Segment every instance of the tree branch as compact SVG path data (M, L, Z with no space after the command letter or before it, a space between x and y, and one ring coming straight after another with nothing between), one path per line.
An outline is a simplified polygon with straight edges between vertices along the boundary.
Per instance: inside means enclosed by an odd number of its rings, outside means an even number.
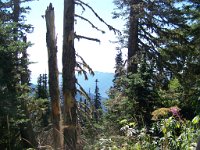
M96 26L89 20L88 19L83 17L79 15L76 15L75 13L75 17L77 17L89 23L92 27L93 28L94 28L99 31L103 33L104 34L106 32L100 29Z
M108 29L112 31L116 34L121 35L121 32L117 29L116 29L110 25L105 22L95 11L91 6L87 4L80 0L78 0L75 2L78 6L79 5L83 8L84 8L85 11L85 7L84 6L88 7L98 19L108 27Z
M83 69L84 68L86 68L90 74L94 76L94 73L92 69L85 61L81 56L76 53L76 57L81 58L79 59L83 62L81 63L82 62L77 62L76 66L77 64L77 66L80 70L79 74L80 73L84 73L85 78L87 81L87 73L86 75L87 72ZM82 66L84 67L82 68L81 65Z
M99 39L95 38L88 37L79 35L78 36L75 32L74 37L78 39L78 40L83 39L84 39L92 41L99 42L100 44L101 41Z

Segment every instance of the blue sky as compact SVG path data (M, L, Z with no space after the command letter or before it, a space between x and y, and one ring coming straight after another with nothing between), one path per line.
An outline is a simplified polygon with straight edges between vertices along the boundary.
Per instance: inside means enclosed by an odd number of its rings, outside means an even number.
M33 25L35 29L33 33L28 36L28 40L35 44L28 50L30 57L30 61L38 63L31 64L30 67L33 76L36 76L41 73L48 73L46 39L46 24L45 20L41 16L45 14L45 11L50 2L52 3L55 11L55 22L56 30L58 41L57 40L58 50L58 61L59 71L63 70L62 69L61 61L62 47L62 40L63 18L63 0L41 0L39 1L31 2L28 4L32 9L27 17L27 22ZM88 36L101 39L101 43L94 42L85 40L75 41L75 48L79 55L81 55L85 60L93 69L94 71L109 72L114 72L115 58L116 52L115 48L117 45L111 43L108 41L112 41L116 40L116 36L113 32L108 30L106 26L97 19L94 16L89 9L82 14L81 15L82 10L78 7L76 7L76 13L83 16L87 18L100 28L106 31L105 35L99 32L94 29L87 23L81 20L77 20L75 27L75 32L80 35ZM84 2L89 4L107 23L118 29L122 29L124 22L121 20L113 20L111 12L113 11L114 7L113 0L83 0Z

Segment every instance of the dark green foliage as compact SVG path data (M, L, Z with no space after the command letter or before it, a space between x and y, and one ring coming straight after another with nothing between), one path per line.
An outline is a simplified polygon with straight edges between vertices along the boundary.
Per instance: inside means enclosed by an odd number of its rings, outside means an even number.
M139 124L143 126L144 124L148 126L149 124L150 126L151 118L151 113L155 108L160 107L159 96L157 92L158 89L156 89L155 84L154 73L151 62L146 60L145 56L147 55L143 55L142 60L141 60L138 68L138 72L134 74L129 74L128 77L128 86L126 90L126 95L128 96L129 104L129 108L130 112L129 112L133 118L136 118L136 120Z
M2 24L2 22L1 21L0 27L1 33L1 37L5 37L0 41L1 43L0 58L0 71L1 69L0 77L1 75L0 82L0 102L2 107L1 112L1 121L0 121L3 128L1 129L3 129L1 133L2 137L1 142L2 140L1 145L0 147L4 148L17 149L18 145L20 147L21 143L19 140L19 135L20 130L18 126L19 126L25 122L29 119L25 117L26 112L25 111L21 105L26 99L28 97L24 97L24 92L28 91L28 90L27 86L23 86L19 84L20 78L20 72L17 72L16 68L19 66L15 56L16 48L19 48L16 50L25 49L23 48L27 46L26 45L25 43L13 41L12 36L11 28L15 26L11 24Z
M199 96L199 92L197 91L199 75L199 48L198 44L199 38L198 34L199 24L199 2L195 1L184 1L182 2L174 0L170 1L161 0L155 1L142 0L136 1L131 0L127 1L119 0L114 1L118 10L113 13L115 18L122 17L127 19L127 23L125 27L125 31L123 36L118 39L122 48L127 47L129 52L131 49L130 44L132 45L134 52L132 59L128 58L128 61L132 61L133 65L137 65L138 69L134 69L133 74L128 76L129 81L125 87L129 87L128 95L129 99L134 99L135 103L132 107L135 108L137 106L149 106L143 99L149 99L150 102L153 99L157 102L150 105L151 109L161 105L162 101L158 102L158 91L161 89L167 91L168 93L170 80L173 78L177 78L182 87L178 101L180 101L180 107L191 113L194 112L191 117L193 117L197 114L199 106L197 100ZM129 29L132 27L132 19L138 20L138 25L133 28L133 32L137 32L137 34L132 35ZM131 36L135 36L139 40L130 41ZM142 55L145 53L146 58L143 61ZM148 107L143 112L148 112ZM146 67L144 67L144 62L146 63ZM138 44L138 48L134 46ZM132 12L138 12L136 13L130 13Z
M36 94L36 98L40 98L44 99L48 98L48 94L47 89L48 91L47 86L47 74L40 74L38 78L37 85Z
M113 0L120 12L114 11L114 18L121 17L127 21L123 35L119 39L120 48L116 57L115 74L113 82L113 86L110 90L109 99L106 103L107 108L104 116L102 112L101 97L99 93L98 80L96 80L95 96L92 103L88 104L90 102L85 99L80 100L78 116L82 129L82 135L87 144L86 149L100 149L104 148L119 149L189 149L193 149L200 132L199 122L200 106L199 100L200 98L200 62L200 2L196 0L178 1L180 0ZM42 131L41 124L46 127L49 123L49 108L47 88L47 74L39 75L36 96L37 100L31 98L28 87L29 83L28 56L26 50L30 44L26 42L25 34L32 31L31 26L24 23L24 14L30 9L19 7L19 0L14 1L0 2L0 107L1 105L0 114L0 149L20 149L34 147L28 143L32 137L30 137L32 122L34 126L34 130L38 132ZM126 69L126 62L122 58L122 48L133 49L131 58L128 57L128 67L135 69ZM87 67L92 74L91 69L80 56L76 55L84 64L76 63L85 76L86 72L82 68ZM173 108L179 108L177 114L179 115L174 115ZM81 7L88 5L80 2ZM133 28L135 34L131 34ZM70 69L74 71L74 65ZM135 24L131 24L132 20ZM38 144L32 143L34 146Z
M114 79L114 84L119 83L118 85L110 89L110 98L106 104L108 112L104 121L104 126L109 130L107 134L117 136L121 135L120 128L125 126L136 133L125 140L124 145L111 136L102 136L105 142L97 142L95 146L99 148L104 146L116 149L146 149L193 149L199 133L198 120L198 116L193 119L199 112L199 93L199 28L200 22L199 1L175 1L177 0L167 1L162 0L154 1L145 1L147 0L131 1L115 0L116 7L123 12L114 12L114 17L123 17L127 19L131 18L130 13L130 9L139 12L134 14L138 22L138 50L132 59L137 66L137 70L126 75L118 76L116 71L116 75L119 80ZM178 116L168 117L166 116L155 121L151 121L154 110L171 110L177 106L181 109ZM130 20L128 20L124 35L119 38L122 47L128 47ZM120 54L115 59L119 60ZM127 132L123 131L126 137ZM185 120L181 118L190 119ZM193 132L195 130L198 132Z
M185 25L170 29L167 38L167 42L163 46L158 49L161 55L162 61L163 66L165 66L167 71L171 72L173 77L177 79L181 85L181 89L179 95L180 107L182 110L184 116L189 119L193 118L195 115L199 114L199 104L198 100L199 96L199 91L197 90L199 85L199 65L200 67L199 60L200 55L199 50L199 36L199 31L197 31L199 28L199 16L200 18L199 9L199 2L189 1L186 3L182 4L179 10L184 14L184 24Z
M102 111L101 101L101 97L99 92L98 83L99 82L96 78L95 82L96 82L95 92L94 103L94 118L96 121L97 123L100 119L102 114L101 110Z
M23 43L17 42L16 42L12 39L13 35L12 33L12 29L14 26L14 24L4 24L0 21L0 38L1 36L0 43L0 90L1 116L0 120L1 118L0 124L1 122L2 129L0 134L2 135L1 138L0 147L5 148L13 148L18 146L17 141L19 137L19 135L17 135L19 131L16 121L20 119L18 114L17 116L18 110L19 105L20 107L20 102L18 98L20 95L20 93L18 93L19 88L18 84L19 78L19 74L15 71L17 63L14 56L16 46L22 49L23 49Z
M122 85L121 80L122 82L121 77L125 75L126 73L124 66L124 62L122 56L122 52L123 51L119 50L116 56L115 61L116 62L115 67L115 72L113 82L113 88L118 89L116 90L122 91Z
M28 12L26 8L20 7L20 1L15 0L15 1L0 2L0 15L1 19L0 24L0 102L1 106L0 119L0 123L2 127L1 133L0 145L1 149L19 149L31 147L38 145L35 140L34 135L29 118L29 113L27 108L27 104L29 101L29 87L28 89L29 81L29 71L27 66L29 64L26 51L27 47L31 44L27 43L25 35L26 33L31 31L31 26L24 24L24 13Z
M47 127L49 123L51 111L50 108L50 102L48 101L49 95L48 97L47 81L47 74L40 74L38 78L38 82L36 92L36 102L38 98L39 99L44 99L44 103L43 106L45 109L45 111L43 111L42 118L43 122L42 120L42 126Z
M116 88L111 88L110 93L110 99L107 104L108 110L108 114L107 116L110 121L112 120L113 123L116 128L120 128L117 125L121 120L126 119L131 122L131 120L135 122L140 126L150 126L151 120L151 113L154 109L159 107L162 106L158 92L158 90L156 86L156 82L157 82L155 78L156 74L153 68L155 62L153 61L146 61L149 59L147 59L145 54L142 54L140 64L138 65L138 69L137 73L133 74L131 74L131 73L126 76L124 75L119 78L120 80L121 85L120 85L122 90L114 89Z
M154 57L158 57L159 55L158 48L159 48L164 44L166 43L168 38L174 38L178 36L180 34L176 33L172 33L171 34L170 29L176 29L180 27L188 27L185 23L186 21L184 17L184 13L183 13L175 6L179 3L175 1L168 1L162 0L154 1L144 0L140 0L136 2L134 2L134 0L125 1L121 0L117 0L113 1L115 2L117 9L115 10L114 14L114 18L117 17L122 17L126 19L127 21L126 28L124 34L124 39L120 37L120 43L123 43L122 47L128 47L128 42L129 32L128 30L130 26L131 17L135 17L138 21L137 32L138 30L138 40L136 41L138 45L138 49L134 56L133 60L137 63L137 55L141 53L141 51L146 51L149 56ZM130 14L131 9L138 12L137 14ZM129 16L132 15L134 16Z

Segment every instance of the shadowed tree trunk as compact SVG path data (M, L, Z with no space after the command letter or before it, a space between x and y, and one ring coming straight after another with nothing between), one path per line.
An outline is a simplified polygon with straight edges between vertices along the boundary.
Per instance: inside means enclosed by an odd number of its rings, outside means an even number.
M57 58L57 51L55 31L54 18L54 7L53 9L51 2L48 8L47 6L47 9L45 15L47 31L46 35L46 39L48 51L48 56L49 76L49 89L51 101L52 113L53 131L54 149L58 150L59 149L63 149L63 136L61 127L62 123L61 116L60 102L59 85L58 77Z
M130 16L128 17L130 17L129 24L129 30L128 47L128 72L131 73L136 73L137 71L137 61L136 59L137 55L136 57L138 50L138 17L137 19L138 11L137 4L139 4L140 0L131 0Z
M14 4L13 11L13 22L16 23L16 26L13 30L13 31L15 35L14 36L14 40L17 41L18 39L18 33L17 35L18 31L18 28L19 24L18 26L20 14L20 0L13 0L13 6ZM18 50L16 53L16 58L18 55Z
M75 98L76 90L75 84L76 80L75 75L75 66L76 62L75 58L74 39L74 19L75 1L73 0L64 0L64 9L63 40L63 53L62 57L63 69L62 71L63 75L63 86L64 106L64 127L65 149L70 150L76 150L77 140L77 107Z

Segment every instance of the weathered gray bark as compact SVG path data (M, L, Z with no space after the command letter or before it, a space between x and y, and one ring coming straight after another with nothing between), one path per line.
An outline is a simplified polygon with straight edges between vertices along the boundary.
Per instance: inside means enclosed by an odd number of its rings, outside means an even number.
M64 9L63 40L63 52L62 59L63 67L62 71L63 75L63 87L64 107L64 127L65 149L68 150L75 150L77 149L76 144L77 146L77 107L75 97L76 92L75 81L76 81L75 76L75 65L76 61L75 59L74 38L74 19L75 1L73 0L64 0Z
M139 4L140 0L131 0L130 16L128 17L130 17L129 24L129 30L128 47L128 72L131 73L136 73L137 71L137 63L136 59L137 55L136 57L138 50L138 17L137 19L138 11L138 7L137 9L136 5Z
M54 149L58 150L59 149L63 149L63 143L62 124L61 114L60 103L59 84L58 77L57 58L57 51L55 31L54 18L54 7L53 9L51 2L48 8L47 6L47 9L45 15L47 31L46 35L46 39L48 51L48 56L49 76L49 89L51 101L52 113L53 130L54 142Z

